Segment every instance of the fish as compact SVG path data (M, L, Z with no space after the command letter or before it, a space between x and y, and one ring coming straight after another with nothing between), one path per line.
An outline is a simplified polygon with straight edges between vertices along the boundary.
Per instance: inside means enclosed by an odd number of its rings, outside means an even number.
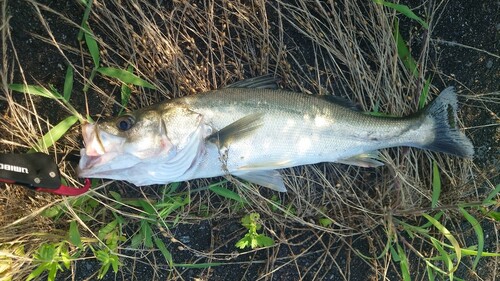
M375 167L383 165L378 156L379 149L404 146L444 153L471 159L474 154L473 144L458 127L457 116L457 97L453 87L446 88L422 110L405 117L386 117L374 116L361 111L349 102L330 95L314 95L280 89L274 77L268 75L243 80L219 89L160 102L117 117L113 117L82 125L82 133L85 146L81 151L78 173L81 178L102 178L126 181L139 186L185 181L194 179L231 176L282 192L286 191L281 169L324 162L333 162L364 167Z

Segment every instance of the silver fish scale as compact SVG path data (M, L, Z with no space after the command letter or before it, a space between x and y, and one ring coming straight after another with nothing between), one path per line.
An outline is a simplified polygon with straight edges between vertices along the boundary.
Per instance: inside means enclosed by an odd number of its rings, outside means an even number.
M280 90L236 88L228 88L183 98L178 100L192 110L204 116L205 122L218 130L245 116L259 112L264 113L262 126L256 129L254 133L230 144L227 153L227 168L229 172L245 170L257 170L274 169L321 162L332 162L366 152L386 147L414 144L418 134L422 134L421 122L414 119L379 118L358 112L314 96ZM220 173L219 167L208 167L203 167L205 173L214 168L214 173ZM205 159L203 163L214 163L213 160ZM220 153L207 153L208 158ZM209 148L218 150L214 145ZM431 127L427 132L432 133Z

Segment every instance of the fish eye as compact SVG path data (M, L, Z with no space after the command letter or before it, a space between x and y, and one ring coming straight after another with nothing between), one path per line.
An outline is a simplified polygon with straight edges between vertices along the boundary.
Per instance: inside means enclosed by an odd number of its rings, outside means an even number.
M116 125L118 129L122 131L126 131L132 128L132 127L135 123L135 119L131 116L129 115L125 115L121 117L120 117L117 122Z

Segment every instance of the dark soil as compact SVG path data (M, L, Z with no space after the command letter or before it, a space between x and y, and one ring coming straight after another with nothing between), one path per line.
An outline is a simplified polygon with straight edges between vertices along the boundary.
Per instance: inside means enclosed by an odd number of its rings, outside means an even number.
M500 33L500 1L449 1L433 30L432 38L450 43L436 43L434 70L443 73L449 80L441 81L442 85L455 85L462 94L460 100L462 104L477 104L478 107L468 106L462 112L466 128L498 123L499 104L487 104L492 112L488 112L479 108L481 104L466 97L474 93L488 93L500 90L500 59L487 53L499 55ZM31 5L23 1L9 1L10 23L13 43L16 47L19 63L23 66L28 83L52 84L57 88L62 88L66 66L65 61L57 49L33 37L32 34L47 36L45 29L40 25ZM242 237L244 233L238 219L205 221L197 225L182 225L175 229L176 236L186 244L200 251L209 251L211 239L225 239L230 241L227 245L234 245L233 237ZM259 271L269 255L268 251L258 251L253 254L241 255L230 262L247 261L251 260L255 263L243 268L238 264L216 267L210 269L185 269L184 273L185 279L190 280L197 278L217 280L255 280L259 275ZM492 180L498 182L498 172L500 151L498 126L475 128L467 131L476 147L478 164L496 168L492 173ZM103 280L165 280L168 276L168 266L153 269L148 264L148 259L156 259L158 264L163 264L161 255L150 253L141 253L140 261L124 260L123 275L115 276L110 270ZM318 266L317 261L321 257L319 253L298 258L296 262L280 268L272 275L272 280L311 280L315 277L306 273L310 267ZM77 29L61 20L59 16L46 13L46 17L57 40L79 49L79 43L76 39ZM73 1L54 1L46 0L41 2L76 22L80 21L84 9ZM337 261L343 268L350 263L351 280L364 280L372 274L369 265L353 257L340 256ZM98 270L99 264L92 260L76 262L74 277L60 275L61 280L88 280ZM301 233L286 233L287 237L295 237L296 242L307 240L309 244L280 250L272 255L280 257L299 255L304 248L313 245L311 252L314 252L316 242L309 239L312 233L305 231ZM47 101L45 115L55 122L60 119L61 113L58 105ZM318 276L325 280L337 280L341 278L337 269L331 267L328 271L320 271ZM180 262L184 256L187 262L192 256L174 247L172 253ZM331 244L333 251L337 251L343 244L330 241L321 241L325 244ZM14 81L21 83L21 74L16 68ZM296 265L304 270L305 275L297 276ZM488 247L489 251L495 251L495 245L489 242ZM286 260L273 263L277 267L284 264ZM361 249L365 245L365 241L357 241ZM228 253L235 250L228 247L224 252ZM396 275L388 275L391 280L397 279ZM454 43L470 46L479 50L461 46ZM76 100L73 104L84 105ZM70 58L79 61L78 56ZM461 277L467 279L465 272ZM216 230L225 229L224 233ZM494 231L489 229L494 237Z

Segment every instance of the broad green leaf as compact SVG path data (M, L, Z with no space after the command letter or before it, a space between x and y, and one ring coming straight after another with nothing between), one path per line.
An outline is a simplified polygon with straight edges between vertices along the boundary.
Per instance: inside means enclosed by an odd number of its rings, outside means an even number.
M431 207L436 209L441 192L441 181L439 171L439 169L436 161L434 159L433 164L433 181L432 185L433 189L432 196L432 200Z
M169 265L169 266L173 266L173 261L171 253L168 250L165 245L163 241L157 237L154 237L154 240L155 244L161 252L165 258Z
M61 96L56 93L52 92L44 87L40 86L31 85L19 84L9 84L9 89L15 91L32 95L35 95L45 97L51 99L58 99L62 98Z
M74 116L69 116L51 129L46 133L30 151L30 152L39 151L43 151L47 150L47 148L51 146L63 136L71 127L73 125L78 121L78 117Z
M131 243L130 247L134 249L136 249L142 244L143 236L141 232L136 233L131 239Z
M121 202L122 202L122 199L121 194L118 193L114 191L109 191L110 194L116 201Z
M67 101L67 103L70 99L73 87L74 77L74 72L73 68L69 65L66 72L64 86L63 93L65 101Z
M476 256L473 263L472 270L473 271L475 272L480 259L481 258L484 247L484 235L483 230L479 222L463 208L461 206L459 209L462 214L472 226L476 234L478 241L477 255Z
M53 218L59 215L63 212L63 209L58 205L56 205L54 206L44 210L41 215L48 218Z
M221 186L217 184L213 185L210 185L209 188L211 191L223 197L242 203L246 203L237 193Z
M271 238L263 234L260 234L256 236L255 239L257 242L258 247L264 247L273 246L274 244L274 240Z
M53 261L56 250L55 252L55 246L52 244L43 244L39 249L39 260L46 261Z
M71 221L70 225L69 234L69 239L71 243L81 249L82 247L82 243L80 234L78 228L77 222L75 221Z
M112 67L100 67L96 69L99 73L100 73L106 76L118 79L122 82L127 84L131 84L148 88L152 89L156 89L153 85L134 74L126 70L116 68Z
M153 236L151 227L150 226L149 222L143 220L142 222L141 220L141 229L142 235L144 239L144 246L148 247L146 248L151 248L153 247L153 243L152 236Z
M238 241L235 245L238 248L243 249L247 247L251 244L251 240L252 240L248 233L243 238Z
M409 7L405 5L397 4L380 0L373 0L375 3L380 4L393 9L399 12L409 18L415 20L421 24L425 29L429 29L429 25L422 19L415 14Z
M84 28L85 34L84 32L85 41L89 50L89 52L93 60L94 65L94 69L98 68L100 65L100 57L98 45L96 40L95 39L93 34L90 29L86 23L85 22L82 26L83 30Z
M319 224L324 227L328 227L332 225L331 224L334 222L331 219L327 218L320 218L319 220Z
M157 210L155 208L150 202L143 200L139 200L138 202L142 208L144 212L145 212L149 215L155 215L157 214Z
M452 245L454 249L456 256L456 264L453 268L449 273L453 273L457 268L461 261L461 248L459 244L455 238L446 227L445 227L431 216L427 214L424 213L423 216L431 222L448 240Z
M117 226L118 225L118 221L116 219L110 222L105 226L103 228L99 229L98 234L99 239L104 240L105 236L114 230Z

